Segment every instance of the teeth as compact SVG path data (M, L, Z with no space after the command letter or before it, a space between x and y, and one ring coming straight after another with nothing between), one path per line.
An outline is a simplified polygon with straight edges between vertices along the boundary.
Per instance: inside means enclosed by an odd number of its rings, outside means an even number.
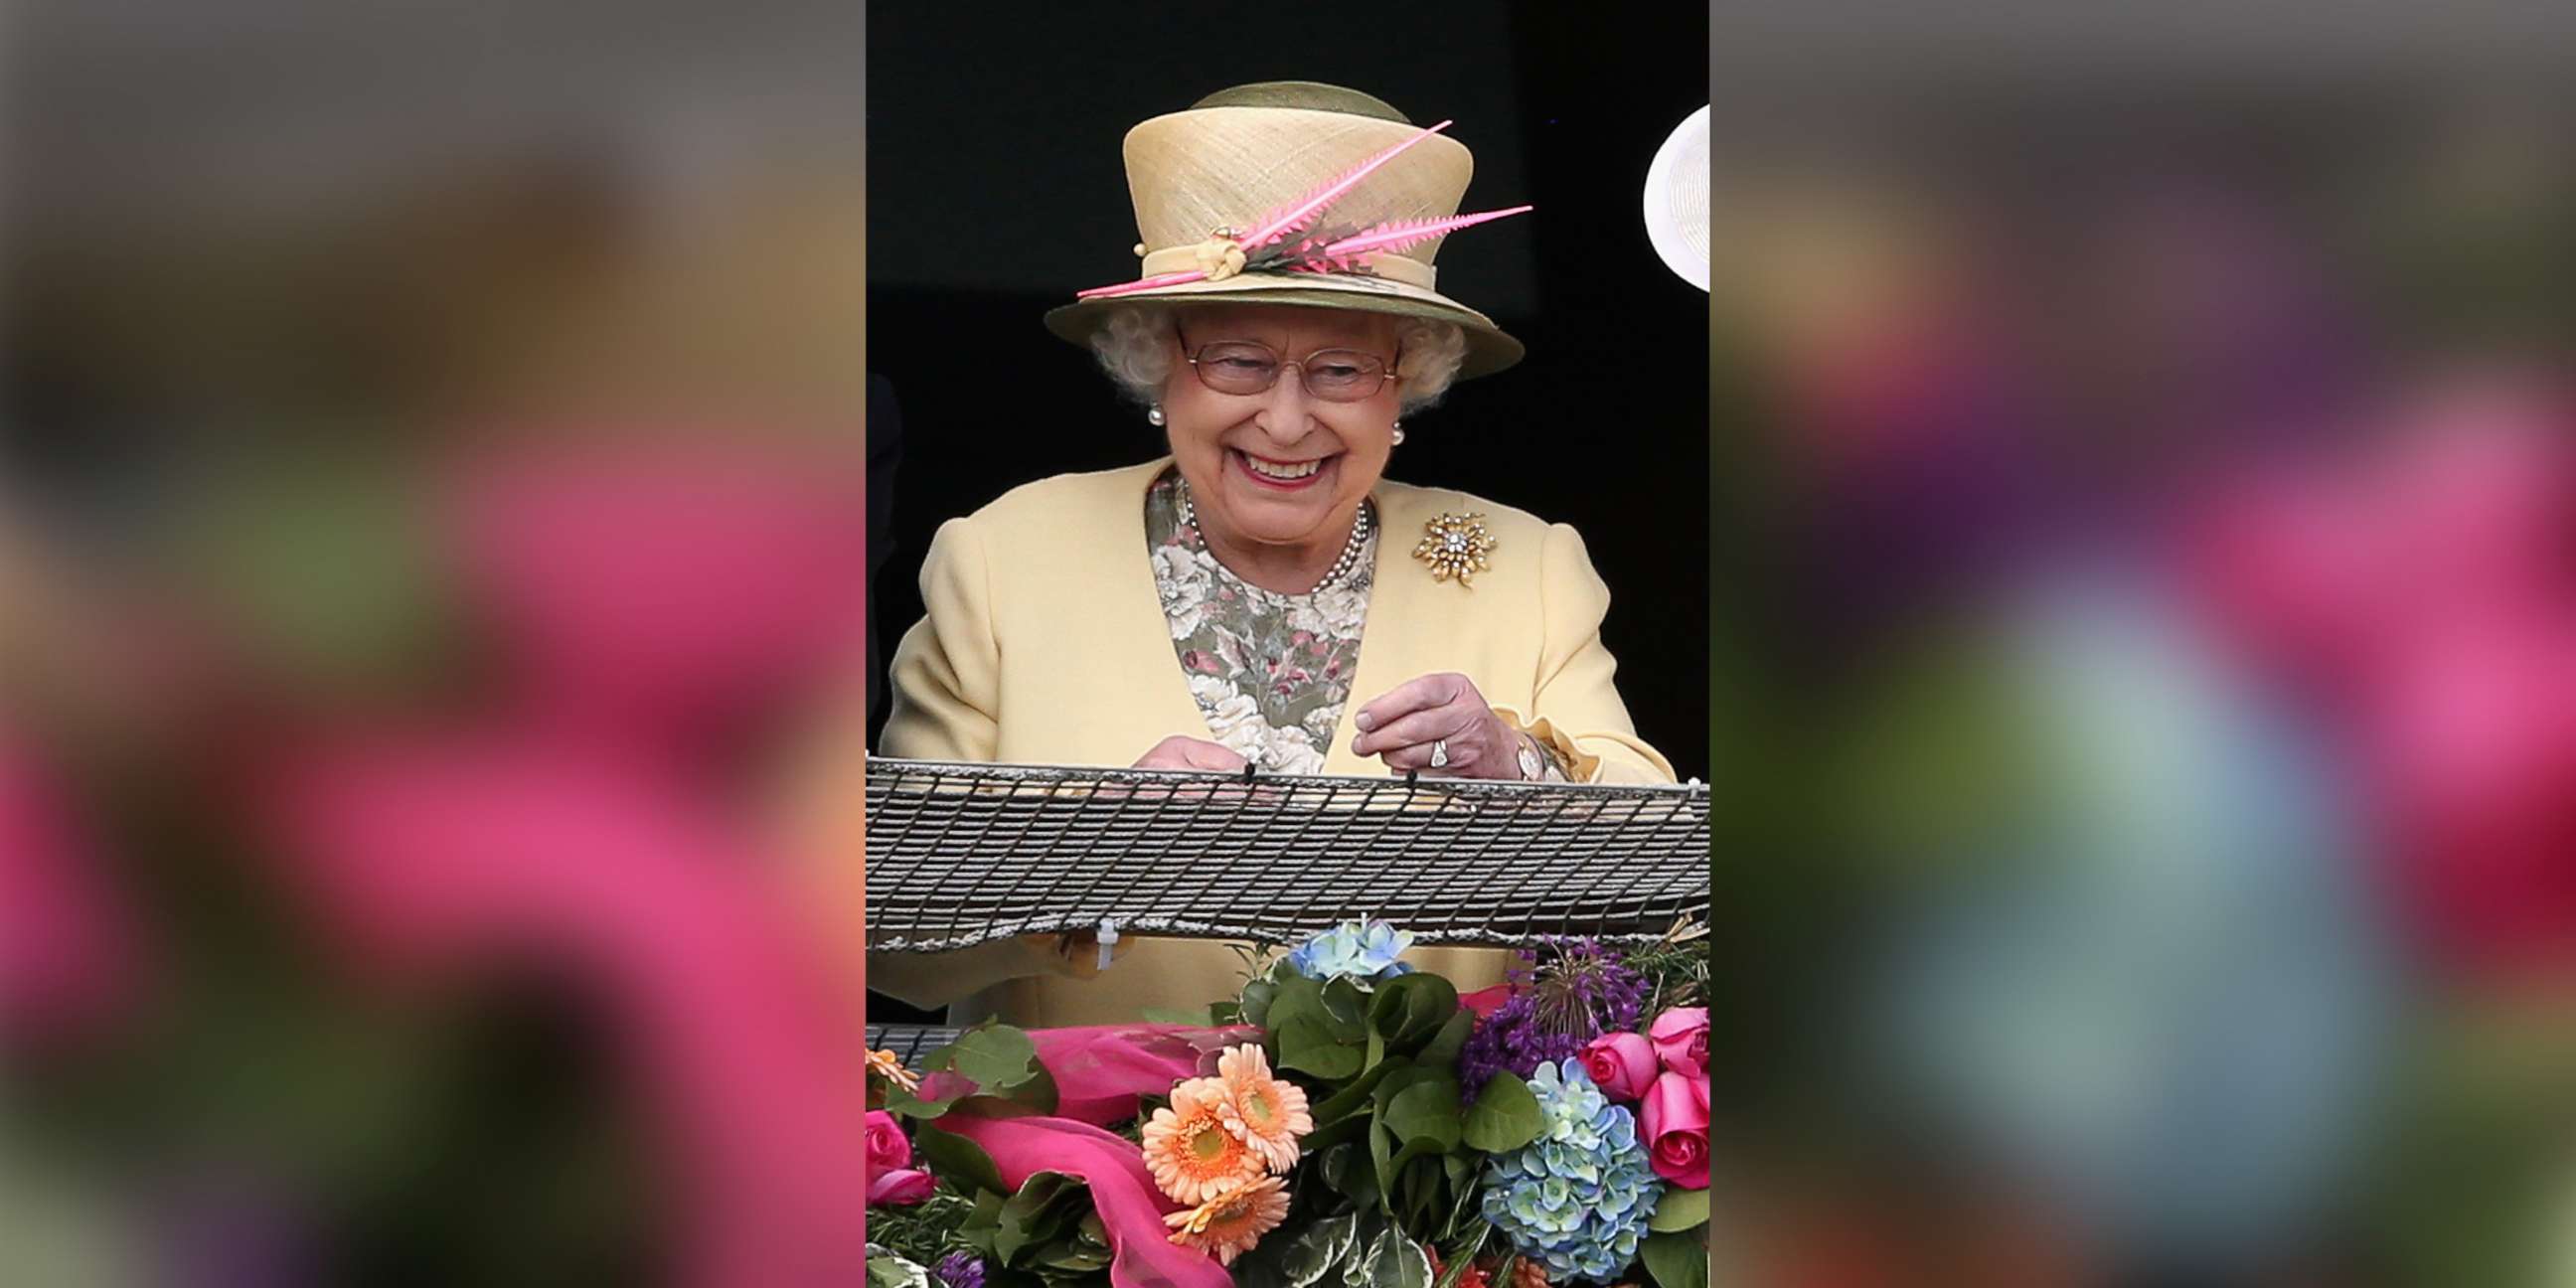
M1320 469L1322 460L1312 460L1290 465L1274 464L1246 454L1244 458L1253 471L1265 477L1288 481L1309 477Z

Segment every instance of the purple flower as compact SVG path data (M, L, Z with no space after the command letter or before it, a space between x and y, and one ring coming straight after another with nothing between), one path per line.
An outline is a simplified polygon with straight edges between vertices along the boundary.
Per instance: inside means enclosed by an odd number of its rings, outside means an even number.
M1633 1030L1652 986L1645 977L1624 965L1620 954L1591 940L1551 942L1555 955L1529 973L1530 989L1512 997L1475 1027L1459 1056L1458 1073L1462 1086L1472 1093L1498 1072L1507 1071L1528 1078L1540 1067L1579 1057L1585 1046L1604 1033ZM1536 953L1522 954L1535 962Z
M985 1271L981 1260L972 1254L960 1251L951 1253L941 1258L932 1269L933 1281L945 1288L984 1288Z

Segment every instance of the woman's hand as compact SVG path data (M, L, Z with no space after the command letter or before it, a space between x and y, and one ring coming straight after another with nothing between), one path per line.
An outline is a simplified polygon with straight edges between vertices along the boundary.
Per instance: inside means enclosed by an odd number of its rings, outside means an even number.
M1224 772L1240 772L1247 763L1245 758L1220 744L1204 739L1175 735L1163 739L1134 763L1133 768L1150 769L1201 770Z
M1493 712L1470 680L1456 673L1436 673L1411 680L1362 706L1353 721L1363 731L1353 744L1354 754L1380 756L1392 771L1419 770L1427 775L1510 780L1521 780L1518 734ZM1434 766L1435 748L1445 752L1442 765Z

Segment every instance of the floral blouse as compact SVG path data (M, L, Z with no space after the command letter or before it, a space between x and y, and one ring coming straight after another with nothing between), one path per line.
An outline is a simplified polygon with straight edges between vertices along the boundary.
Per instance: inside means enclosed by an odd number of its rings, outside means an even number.
M1214 739L1270 773L1320 774L1350 693L1373 582L1377 529L1372 525L1347 575L1304 596L1276 593L1241 581L1208 552L1195 528L1180 522L1181 476L1167 471L1147 493L1145 525L1156 583L1178 660Z

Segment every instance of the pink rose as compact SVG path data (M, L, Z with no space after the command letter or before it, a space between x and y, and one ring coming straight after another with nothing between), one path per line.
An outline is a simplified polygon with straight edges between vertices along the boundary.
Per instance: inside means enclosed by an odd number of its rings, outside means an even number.
M1475 1013L1479 1020L1487 1018L1509 1000L1515 989L1509 984L1502 984L1461 995L1460 1002L1463 1007Z
M1583 1049L1581 1057L1586 1072L1612 1101L1622 1103L1637 1101L1655 1080L1659 1071L1656 1050L1647 1037L1633 1032L1617 1032L1597 1038Z
M935 1189L935 1180L928 1171L907 1169L887 1172L877 1176L870 1184L866 1202L870 1206L909 1206L924 1202Z
M1669 1008L1652 1023L1647 1034L1665 1069L1694 1078L1705 1078L1707 1066L1708 1014L1706 1007Z
M866 1156L869 1169L872 1173L885 1173L908 1167L912 1160L911 1147L898 1122L890 1112L870 1111L866 1116Z
M1667 1182L1689 1189L1706 1189L1710 1182L1708 1136L1709 1104L1704 1082L1669 1071L1659 1075L1639 1105L1640 1124L1649 1149L1652 1169Z

